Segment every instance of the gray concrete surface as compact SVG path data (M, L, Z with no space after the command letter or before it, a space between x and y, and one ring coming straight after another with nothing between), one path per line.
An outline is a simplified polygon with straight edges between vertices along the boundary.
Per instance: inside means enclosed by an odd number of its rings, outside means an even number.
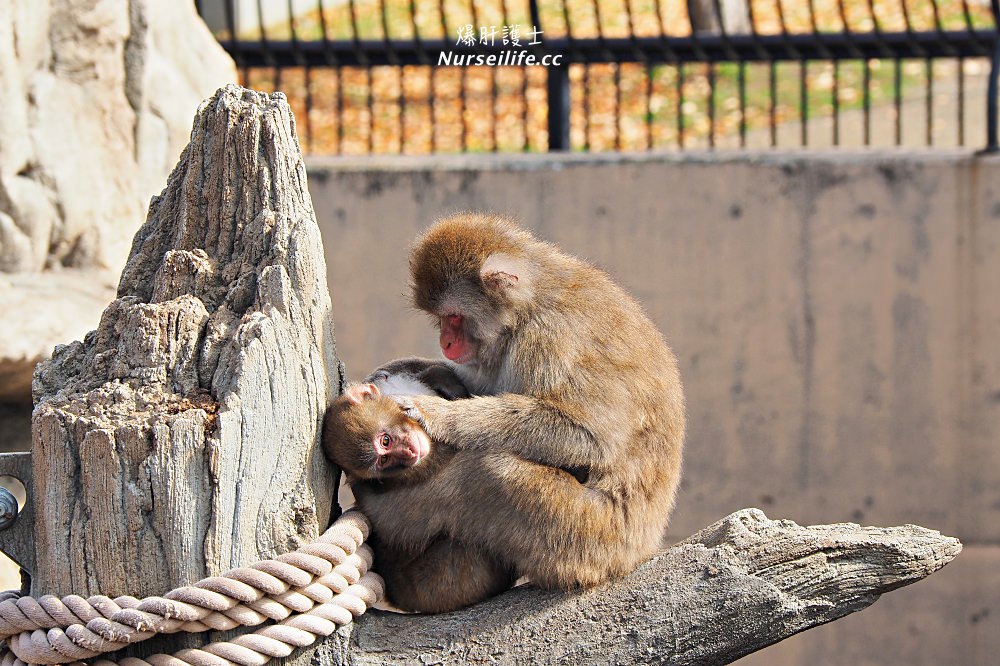
M477 156L423 158L313 159L309 164L310 188L325 240L339 354L355 379L394 355L436 353L435 336L424 317L408 308L406 280L408 243L421 228L448 211L483 207L513 213L540 235L610 271L641 300L680 358L688 399L689 425L685 477L669 536L678 539L740 507L755 506L804 524L852 521L872 525L917 523L962 538L968 551L930 580L891 594L865 612L802 635L745 661L760 664L990 664L1000 652L1000 348L993 340L1000 330L1000 158L975 158L969 152L820 154Z

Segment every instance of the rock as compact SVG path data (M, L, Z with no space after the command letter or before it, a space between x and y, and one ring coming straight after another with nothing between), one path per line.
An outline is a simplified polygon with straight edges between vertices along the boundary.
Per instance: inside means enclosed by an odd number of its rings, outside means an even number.
M13 403L25 405L30 404L32 375L36 364L49 356L56 344L82 339L87 332L96 326L102 311L115 296L116 275L107 270L92 268L88 269L51 271L42 273L0 273L0 311L14 314L7 318L6 333L0 341L0 403Z
M110 298L102 286L88 286L65 275L48 278L46 272L67 269L117 271L123 265L133 234L143 220L150 196L158 191L188 139L191 118L199 103L220 85L236 80L235 67L198 17L193 3L164 3L141 0L16 0L0 4L0 84L6 95L0 110L0 273L36 275L6 283L0 293L0 307L16 320L24 318L42 327L21 326L27 337L7 335L0 342L0 377L13 381L3 389L0 400L27 401L25 367L48 355L55 344L68 341L97 325L97 314ZM36 307L43 292L47 311L41 322L37 313L20 310L26 303ZM60 316L68 327L59 328ZM72 286L61 292L57 285Z

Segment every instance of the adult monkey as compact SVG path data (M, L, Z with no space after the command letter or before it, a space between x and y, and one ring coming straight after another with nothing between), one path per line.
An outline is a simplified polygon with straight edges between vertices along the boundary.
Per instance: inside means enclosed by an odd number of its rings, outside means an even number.
M423 548L442 535L478 547L508 563L543 588L558 589L591 586L627 573L652 555L659 546L673 503L680 476L684 421L683 395L675 357L637 303L603 272L540 241L504 217L470 212L440 220L418 239L409 257L414 303L440 323L440 347L474 398L456 401L430 396L397 397L407 414L422 425L431 439L460 451L436 481L401 489L398 506L382 534L402 547Z

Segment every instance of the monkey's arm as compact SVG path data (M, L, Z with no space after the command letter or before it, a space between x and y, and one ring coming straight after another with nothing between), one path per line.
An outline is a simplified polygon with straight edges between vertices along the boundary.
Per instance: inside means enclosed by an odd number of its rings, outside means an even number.
M376 378L397 374L404 374L413 376L417 376L428 369L442 366L447 367L447 364L441 360L429 359L418 357L405 357L390 361L380 366L371 373L364 381L371 381Z
M591 431L553 402L525 395L508 393L494 396L481 396L458 401L450 401L429 396L415 396L397 399L408 415L421 423L433 441L445 442L460 450L503 451L548 466L564 468L587 467L602 463L607 451L601 447Z
M381 386L391 377L396 376L408 377L420 382L443 397L451 400L469 397L469 392L452 367L446 361L428 359L417 357L406 357L388 362L375 370L362 381L374 383Z

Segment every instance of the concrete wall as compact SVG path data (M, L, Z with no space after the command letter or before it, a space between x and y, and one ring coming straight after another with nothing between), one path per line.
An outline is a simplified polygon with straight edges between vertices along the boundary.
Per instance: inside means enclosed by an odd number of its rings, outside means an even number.
M961 538L967 547L957 561L931 579L889 595L865 612L804 634L745 661L754 664L988 664L1000 653L1000 298L1000 159L976 159L967 154L797 155L495 157L491 156L311 161L310 187L326 244L339 352L354 379L388 358L413 353L436 355L436 338L424 317L407 309L406 252L411 238L433 219L452 210L488 208L513 213L542 236L610 271L643 302L679 357L690 409L685 477L670 535L677 539L738 508L749 506L805 524L849 521L879 525L918 523Z

